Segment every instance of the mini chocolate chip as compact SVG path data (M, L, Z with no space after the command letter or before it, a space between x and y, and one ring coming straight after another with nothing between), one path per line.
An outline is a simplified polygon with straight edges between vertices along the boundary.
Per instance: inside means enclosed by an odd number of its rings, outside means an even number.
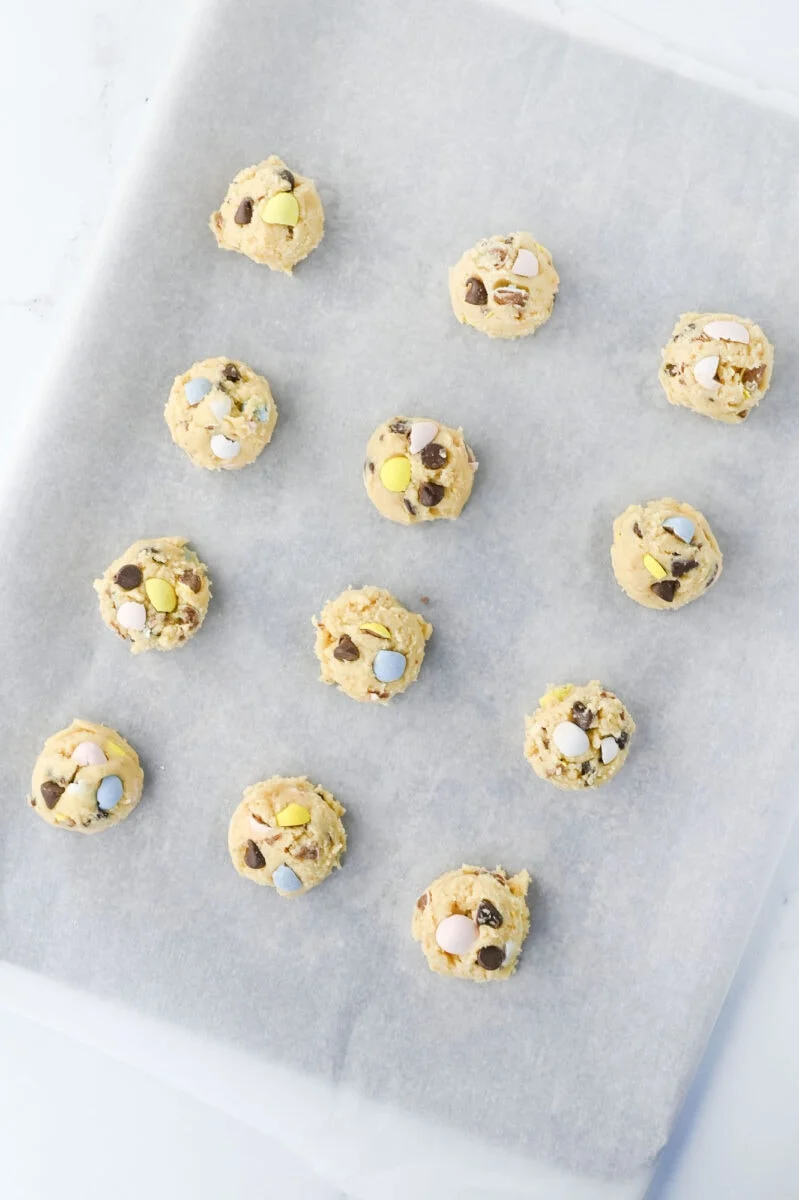
M656 582L650 585L652 591L660 598L666 602L670 603L673 601L675 594L679 587L679 582L674 579L665 579Z
M739 411L737 415L741 419L745 419L749 414L749 410L741 410L743 411Z
M241 378L239 370L234 363L227 363L222 372L224 378L231 382L238 382Z
M439 504L445 495L445 488L437 483L426 482L421 485L418 490L418 497L419 503L426 507L431 508Z
M333 651L333 655L337 660L348 662L357 660L359 657L359 651L357 646L349 636L345 634L340 637L340 639Z
M585 776L595 769L595 763L591 760L586 760L581 763L581 775Z
M41 785L40 789L41 795L48 809L54 808L64 791L64 787L53 780L47 780Z
M633 527L633 531L635 535L639 538L643 538L642 532L638 523L639 522L634 522Z
M766 364L762 364L758 366L746 369L742 372L741 379L744 384L749 384L753 383L759 385L763 378L766 372Z
M493 878L495 878L500 884L505 885L507 884L507 877L499 872L490 872Z
M398 419L390 424L389 427L390 431L400 435L406 435L410 433L411 426L409 422L403 419Z
M241 200L234 216L235 223L240 226L246 226L251 222L253 213L253 201L251 197L246 197Z
M482 898L477 908L475 920L478 926L483 925L497 929L501 927L503 923L503 919L501 914L495 906L488 899Z
M369 472L373 474L375 471L375 465L373 461L369 461L367 464Z
M416 510L413 504L406 498L404 498L403 502L408 512L412 515L416 516Z
M190 629L194 629L199 626L200 620L198 611L192 605L186 605L182 613L183 619L183 623Z
M202 581L201 577L197 572L191 571L187 571L178 576L179 581L189 587L191 591L197 594L201 591L202 585Z
M620 733L616 739L615 739L620 750L623 750L627 744L629 740L629 733L625 730Z
M257 845L253 840L248 840L246 847L244 858L244 862L250 869L257 870L265 867L265 859Z
M577 701L573 704L571 711L571 721L584 731L589 729L594 719L594 715L592 711L586 707L584 703Z
M117 573L113 581L125 591L131 590L141 585L143 578L143 574L140 568L134 564L125 564Z
M674 576L681 577L690 571L694 569L699 565L697 561L692 559L688 560L684 559L674 559L671 564L671 571Z
M289 183L292 190L294 189L296 183L294 174L288 169L284 168L278 172L279 177Z
M678 372L678 368L673 364L664 364L664 371L671 376L676 376Z
M504 950L500 947L495 945L483 946L478 952L477 957L478 964L486 970L491 971L499 969L503 964L505 960L505 955Z
M446 464L448 460L448 454L445 448L441 445L432 441L421 450L421 459L424 466L431 470L435 470L443 468Z
M465 302L469 304L481 306L486 304L488 300L488 293L482 280L477 277L470 277L466 282Z
M419 896L416 903L416 907L421 911L422 911L426 908L429 901L429 893L426 892Z
M318 847L314 846L308 846L302 845L294 852L294 856L299 860L317 860L319 853Z

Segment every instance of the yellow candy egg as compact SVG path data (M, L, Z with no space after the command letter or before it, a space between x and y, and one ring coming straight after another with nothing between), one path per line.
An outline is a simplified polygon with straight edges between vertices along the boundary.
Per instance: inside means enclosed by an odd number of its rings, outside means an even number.
M154 608L159 612L166 613L173 612L177 606L177 596L175 590L168 581L158 578L150 578L145 581L145 591Z
M667 578L668 573L658 561L651 554L646 554L643 558L643 563L647 570L655 579L659 581Z
M295 196L288 192L280 192L262 202L259 210L261 218L265 223L288 226L295 226L299 219L299 205Z
M108 756L124 757L128 755L128 751L123 747L117 743L109 739L105 744L105 750Z
M404 455L396 455L385 460L380 469L380 481L388 491L399 493L404 492L410 483L411 475L411 465L409 459Z
M381 638L387 639L391 639L391 631L384 625L378 622L366 622L359 626L361 631L369 633Z
M282 827L289 827L300 826L308 823L311 818L310 812L302 805L295 803L290 803L276 815L276 820L278 825Z

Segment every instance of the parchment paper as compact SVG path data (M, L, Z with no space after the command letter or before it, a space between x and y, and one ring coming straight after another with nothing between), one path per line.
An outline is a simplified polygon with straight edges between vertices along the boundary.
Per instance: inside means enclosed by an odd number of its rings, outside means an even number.
M113 217L115 234L2 518L2 953L6 958L280 1063L577 1170L624 1176L662 1145L727 986L793 813L796 768L793 605L797 593L795 355L799 129L788 120L477 4L230 0L201 25L140 180ZM534 925L518 975L507 985L478 988L433 977L408 932L414 899L431 879L463 861L530 869L536 879ZM343 872L295 904L241 881L227 860L226 823L245 785L274 773L307 772L346 804L351 848ZM385 585L436 625L419 683L386 710L359 705L318 683L309 617L348 583ZM186 534L209 565L216 592L205 628L185 651L136 659L102 627L90 582L133 539L157 534ZM778 348L775 384L743 428L724 427L667 406L656 377L660 349L677 314L692 307L741 312L762 323ZM77 714L116 725L140 750L147 774L145 800L127 823L104 836L83 839L50 830L24 804L32 764L46 736ZM376 423L399 411L463 425L481 460L474 495L459 522L405 530L383 521L367 501L359 476L365 441ZM616 587L608 557L612 518L629 503L667 494L686 499L707 514L726 554L723 580L705 600L671 616L637 609ZM195 470L170 440L161 413L172 377L196 359L218 354L242 358L270 377L281 411L275 438L256 466L221 476ZM548 683L599 677L626 700L640 727L627 767L609 788L568 796L536 779L522 757L522 721ZM326 239L291 281L217 249L205 223L236 170L275 151L318 181L328 217ZM552 250L563 284L551 323L519 344L494 343L456 324L448 305L445 271L477 237L527 227Z

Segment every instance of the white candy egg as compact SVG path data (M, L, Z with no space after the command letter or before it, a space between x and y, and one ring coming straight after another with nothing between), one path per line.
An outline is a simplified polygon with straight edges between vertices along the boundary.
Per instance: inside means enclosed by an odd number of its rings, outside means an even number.
M537 258L533 252L526 248L522 248L518 252L515 260L511 268L511 273L524 277L533 277L537 275L539 271L539 263Z
M602 739L600 743L601 759L604 765L611 763L617 756L619 752L619 747L615 738L609 736Z
M748 329L739 322L728 320L718 320L707 323L703 328L703 332L709 337L723 340L749 344L750 338Z
M556 746L563 756L567 758L579 758L590 750L590 743L586 733L572 722L562 722L554 728L552 736Z
M471 918L460 914L453 914L440 922L436 929L435 935L437 944L446 953L458 956L462 956L470 950L477 938L477 926Z
M701 359L694 365L693 370L694 378L699 385L707 390L716 391L720 386L720 382L715 377L720 361L719 356L708 356Z
M240 453L240 443L236 440L230 439L222 434L214 434L210 440L210 448L215 457L224 460L229 460L234 458Z

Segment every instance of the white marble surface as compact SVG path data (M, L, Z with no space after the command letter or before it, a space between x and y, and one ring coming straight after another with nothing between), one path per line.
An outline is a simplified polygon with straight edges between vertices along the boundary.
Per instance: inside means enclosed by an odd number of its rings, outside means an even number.
M6 365L6 386L0 395L4 435L0 442L0 486L22 441L26 422L37 420L35 400L44 371L90 258L97 231L147 120L190 7L181 0L42 0L38 5L6 8L0 139L6 186L0 190L0 215L6 235L0 279L0 352ZM42 1001L28 1008L0 973L0 1194L18 1200L71 1197L231 1198L263 1194L264 1181L291 1180L292 1200L330 1200L347 1195L314 1170L307 1170L272 1138L251 1128L211 1093L189 1095L190 1082L175 1085L165 1062L152 1064L131 1033L124 1048L109 1037L101 1050L80 1021L60 1022ZM799 1193L799 1151L794 1120L799 1102L799 909L799 830L792 838L671 1145L664 1154L649 1196L658 1200L794 1200ZM581 4L555 0L503 0L568 28L799 115L799 72L795 52L799 15L786 0L768 0L757 7L744 0L611 0ZM578 1183L557 1188L558 1200L590 1196ZM441 1200L462 1200L464 1192L443 1186ZM80 380L65 380L64 404Z

